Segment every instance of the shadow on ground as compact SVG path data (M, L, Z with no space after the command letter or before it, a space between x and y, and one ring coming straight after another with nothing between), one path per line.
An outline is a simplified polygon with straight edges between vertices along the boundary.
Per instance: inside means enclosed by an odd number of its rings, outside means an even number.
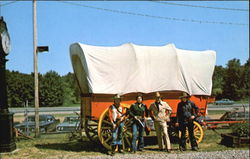
M47 149L60 150L76 152L83 152L81 151L90 152L95 152L106 153L106 150L100 144L92 142L93 141L70 141L72 142L60 143L54 143L40 144L36 144L35 147L41 149Z

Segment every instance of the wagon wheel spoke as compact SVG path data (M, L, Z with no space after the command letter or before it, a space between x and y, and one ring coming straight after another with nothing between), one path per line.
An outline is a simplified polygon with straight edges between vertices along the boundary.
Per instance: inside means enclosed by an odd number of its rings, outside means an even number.
M199 131L199 129L196 125L196 127L194 127L194 132Z
M130 131L126 130L125 132L124 130L124 134L129 135L127 136L132 137L132 133Z
M200 143L202 140L204 135L203 130L199 123L195 122L194 123L194 129L195 127L194 131L194 135L197 142L198 143Z
M112 126L112 123L106 120L103 120L102 122L111 126Z
M92 137L92 138L98 134L94 134L90 136Z
M110 141L112 138L112 136L109 136L108 138L104 140L105 143L109 143L107 142Z
M131 141L128 139L130 138L125 135L124 137L126 142L130 148L131 145Z
M108 116L108 107L101 115L99 120L98 127L98 136L99 140L104 147L108 149L111 149L111 144L110 146L112 139L112 123L109 121Z
M103 130L110 130L112 128L110 127L102 127Z
M90 119L86 119L85 121L85 125L84 127L86 135L91 141L95 142L99 141L97 139L98 132L97 134L97 125L96 121L94 121Z
M87 130L93 133L96 133L97 135L97 130L96 132L97 128L93 129L89 129Z
M199 140L199 136L195 136L195 139L198 140Z
M92 126L95 127L93 126L97 127L99 125L95 124L88 124L88 126Z

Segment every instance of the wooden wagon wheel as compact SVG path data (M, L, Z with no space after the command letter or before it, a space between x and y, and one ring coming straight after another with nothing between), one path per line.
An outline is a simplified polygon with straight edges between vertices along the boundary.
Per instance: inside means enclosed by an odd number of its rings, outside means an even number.
M88 118L86 118L85 121L84 127L86 135L90 140L94 142L98 142L98 131L97 133L98 129L98 120L92 120Z
M101 115L99 119L98 128L98 135L100 143L106 148L106 149L111 150L112 134L112 123L109 121L108 116L108 108L106 108L104 112ZM126 118L124 125L123 132L122 131L123 135L123 149L125 150L127 148L131 147L132 132L131 125L131 119ZM121 104L123 107L128 108L129 106L125 104Z
M200 143L202 141L204 134L204 132L201 126L198 122L194 121L193 124L194 122L194 129L193 127L194 131L194 136L196 140L197 143ZM189 137L188 130L186 130L186 138L187 138L186 142L189 143L190 142ZM181 139L181 133L179 130L179 136Z

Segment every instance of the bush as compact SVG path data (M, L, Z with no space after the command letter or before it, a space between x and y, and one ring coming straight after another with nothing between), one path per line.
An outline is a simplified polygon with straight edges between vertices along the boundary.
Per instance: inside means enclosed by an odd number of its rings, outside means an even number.
M238 136L241 137L248 137L250 136L250 132L249 123L236 123L238 124L234 124L231 126L232 132L233 134Z

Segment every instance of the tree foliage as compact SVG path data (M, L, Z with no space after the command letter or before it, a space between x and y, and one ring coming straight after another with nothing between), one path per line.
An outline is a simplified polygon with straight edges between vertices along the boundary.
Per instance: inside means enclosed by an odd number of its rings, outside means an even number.
M56 71L50 71L43 75L39 74L39 105L44 107L55 106L60 106L66 104L79 103L79 91L78 86L73 73L69 73L66 75L61 77ZM22 107L27 100L30 106L34 106L34 73L28 74L21 73L17 71L8 71L7 69L6 73L8 102L9 107Z
M245 63L247 64L241 65L241 64L239 59L231 59L233 60L229 60L225 68L221 66L216 66L214 71L213 80L213 86L212 95L216 97L218 99L224 98L228 98L234 100L238 100L247 99L249 95L249 74L250 74L249 70L250 64L249 60Z
M60 76L57 72L53 71L50 71L43 75L40 81L39 90L39 104L42 106L55 106L62 105L63 103L63 85L62 80Z
M20 106L24 105L24 102L29 101L33 103L34 99L34 81L32 76L28 74L19 73L18 71L13 71L11 72L7 70L6 73L7 88L8 104L13 107Z
M225 68L224 68L221 66L215 66L215 68L213 76L213 84L212 95L217 97L218 98L222 98L223 94L224 77L225 72Z
M250 85L249 79L250 75L250 59L242 66L239 59L233 59L227 62L226 67L219 66L215 66L213 77L213 84L212 95L216 97L216 99L227 98L234 100L248 99L249 95L249 91ZM69 73L61 77L57 72L53 71L49 71L43 75L39 74L39 100L40 106L56 106L67 105L80 102L80 91L74 73ZM34 106L34 73L28 74L21 73L17 71L10 71L6 70L8 103L10 107L18 107L22 106L27 101L29 102L29 106Z
M224 79L223 89L223 93L226 98L229 98L235 100L240 100L241 98L244 94L242 94L242 87L241 83L244 69L243 68L240 63L240 60L238 59L233 59L229 61L227 65L225 74Z
M72 103L76 104L74 103L79 103L80 99L80 91L78 87L76 79L74 74L69 72L67 75L63 76L62 77L64 92L63 96L64 98L64 105L72 104Z

